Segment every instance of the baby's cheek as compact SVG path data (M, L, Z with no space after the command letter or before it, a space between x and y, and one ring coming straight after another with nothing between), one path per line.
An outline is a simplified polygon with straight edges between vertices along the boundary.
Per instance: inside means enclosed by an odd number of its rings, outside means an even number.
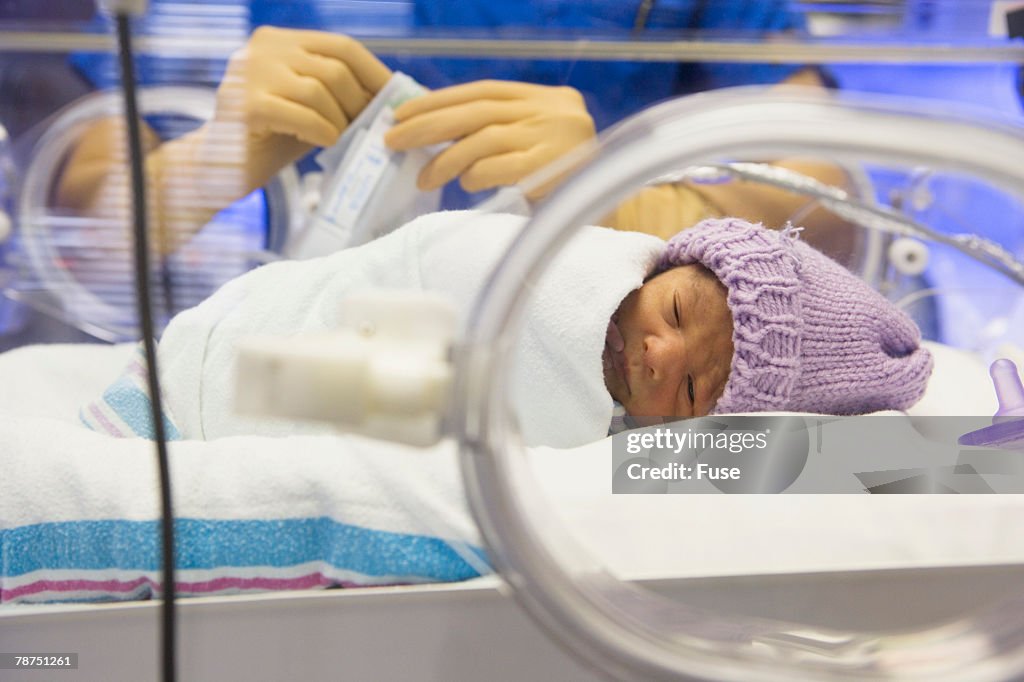
M634 402L632 414L637 416L660 417L672 417L679 416L674 401L674 392L669 388L663 386L650 394L639 397Z

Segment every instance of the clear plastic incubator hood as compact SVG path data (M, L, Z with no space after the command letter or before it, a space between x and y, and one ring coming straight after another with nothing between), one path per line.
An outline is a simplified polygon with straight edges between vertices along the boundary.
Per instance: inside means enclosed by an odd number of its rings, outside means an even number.
M932 229L923 215L928 178L970 176L1019 199L1024 197L1024 130L1011 124L928 111L909 103L802 95L796 92L739 90L690 97L658 106L626 122L552 173L571 176L538 207L493 274L468 323L464 343L458 347L449 427L459 441L464 475L473 510L495 564L520 602L549 634L595 668L615 678L771 681L816 680L1004 680L1024 675L1024 594L951 618L896 629L846 628L726 613L667 597L623 578L562 520L557 491L545 490L533 473L518 415L510 401L515 346L531 290L580 226L594 223L638 189L656 179L677 173L709 181L748 181L747 170L764 182L788 183L861 228L851 267L893 299L907 300L898 279L916 276L915 257L930 258L933 265L948 256L965 272L977 266L993 277L971 284L941 283L931 288L954 297L964 292L993 293L1000 299L1000 338L975 335L972 350L991 353L1002 338L1024 332L1018 310L1024 271L1018 260L1022 242L1019 234L1000 245L983 233L989 226L965 225L966 237ZM679 575L687 575L687 561L704 555L701 527L738 504L750 512L735 523L758 525L761 511L775 512L785 503L808 525L840 496L855 502L834 525L837 537L876 522L881 508L893 510L888 527L901 524L896 498L904 505L959 504L952 496L811 495L699 496L710 505L698 516L679 519L676 532L659 540L676 548ZM881 206L871 197L870 180L859 196L729 161L803 156L831 158L851 169L902 167L907 179L899 206ZM630 495L611 495L612 465L605 483L610 503L628 509ZM936 530L923 527L907 530L908 547ZM737 524L722 531L741 543L752 535ZM916 299L929 300L928 286L919 285ZM772 551L785 552L784 541Z

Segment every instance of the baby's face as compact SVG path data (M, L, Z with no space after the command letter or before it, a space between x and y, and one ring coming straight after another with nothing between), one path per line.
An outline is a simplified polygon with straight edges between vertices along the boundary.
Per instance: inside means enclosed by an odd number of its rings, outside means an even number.
M609 326L603 358L605 384L613 397L624 406L628 414L638 417L679 417L708 415L722 393L728 378L733 353L732 336L732 317L726 302L726 290L710 271L697 264L673 268L653 278L626 297L613 317Z

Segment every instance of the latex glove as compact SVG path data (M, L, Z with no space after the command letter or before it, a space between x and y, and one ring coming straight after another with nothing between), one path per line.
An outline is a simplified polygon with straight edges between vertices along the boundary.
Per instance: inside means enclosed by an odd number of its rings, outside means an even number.
M241 167L245 172L237 175L240 186L230 193L242 196L268 182L281 168L295 161L314 147L333 144L350 123L389 79L392 72L357 41L346 36L316 31L286 29L264 26L255 30L245 47L232 55L224 78L217 92L217 106L214 120L199 130L197 158L199 169L228 166Z
M580 93L569 87L556 87L514 82L485 80L459 85L435 91L404 103L394 111L397 124L385 135L385 142L394 149L402 151L452 141L451 145L432 159L422 170L418 178L418 187L423 190L437 189L457 177L466 191L478 191L515 183L595 135L594 125ZM529 198L535 199L550 190L549 185L529 194Z
M263 27L255 31L244 48L233 54L217 94L214 118L194 131L162 144L146 126L146 172L154 241L160 253L171 253L206 224L213 215L235 200L266 184L281 168L297 160L315 146L331 145L391 76L391 72L358 42L345 36L320 32ZM92 125L70 157L55 194L60 206L128 225L128 176L122 161L126 156L120 117Z
M601 224L621 230L644 232L667 240L683 229L691 227L704 219L712 217L722 217L723 213L699 191L682 183L650 186L642 189L624 201L609 215L602 220Z

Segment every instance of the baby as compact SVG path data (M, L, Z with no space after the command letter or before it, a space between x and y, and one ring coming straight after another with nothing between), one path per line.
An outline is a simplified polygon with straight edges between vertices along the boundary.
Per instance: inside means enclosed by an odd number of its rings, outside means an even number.
M795 231L776 232L735 219L713 219L684 231L669 241L594 227L582 229L532 291L506 395L517 411L526 443L568 447L602 438L616 423L609 395L632 417L686 417L713 413L785 410L849 414L908 407L922 395L931 367L931 356L919 347L920 333L907 317L845 269L797 239ZM273 263L235 279L203 303L175 317L159 342L167 427L174 438L207 440L238 435L288 436L334 433L330 424L252 418L234 411L236 343L248 337L317 334L339 327L339 302L352 293L373 289L425 291L444 295L466 316L498 261L524 225L521 216L449 212L424 216L379 240L320 259ZM100 398L82 407L82 422L102 433L151 437L152 429L141 361L134 361Z
M846 415L907 408L922 397L933 365L929 352L920 347L920 331L905 314L840 265L798 240L797 230L774 231L736 219L710 219L671 238L652 276L623 301L609 323L603 359L605 384L614 399L633 417L685 417L719 413L775 411L802 411Z

